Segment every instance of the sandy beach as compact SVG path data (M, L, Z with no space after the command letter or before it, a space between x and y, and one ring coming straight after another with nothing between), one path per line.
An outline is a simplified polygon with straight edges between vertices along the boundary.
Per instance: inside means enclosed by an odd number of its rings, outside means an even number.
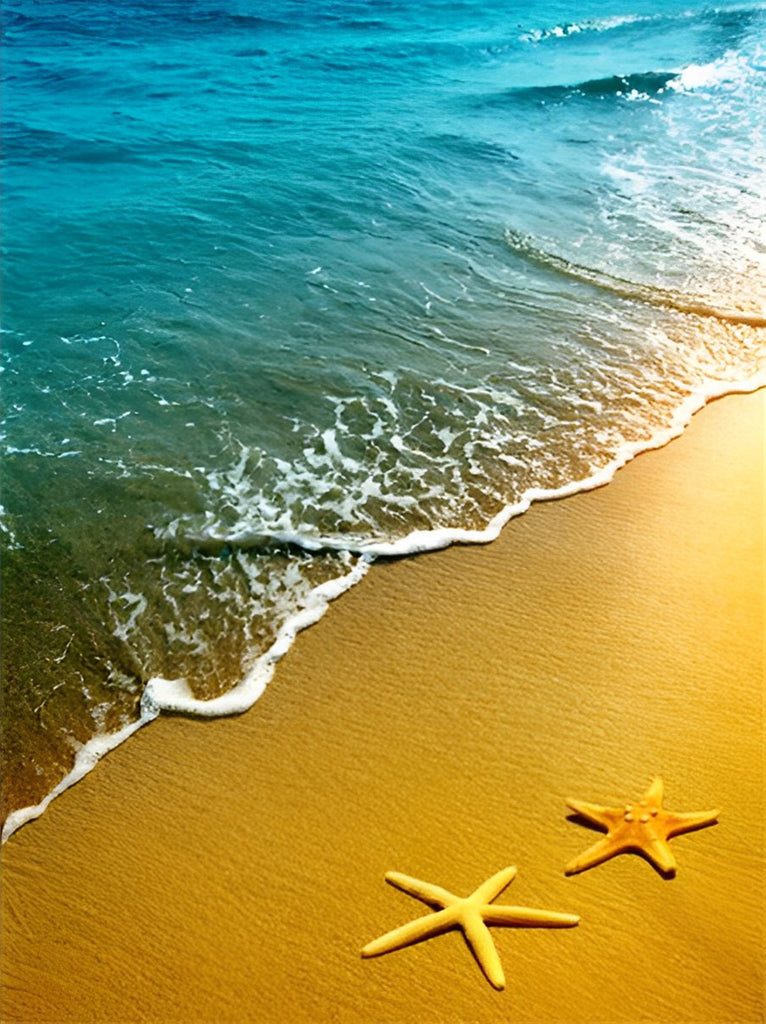
M700 413L680 440L635 459L606 488L538 506L510 524L497 542L379 565L294 644L261 701L241 718L209 721L164 717L139 732L3 847L2 1021L29 1024L245 1022L684 1022L744 1024L763 1020L763 844L764 392L717 400ZM508 984L502 993L491 988L457 931L369 961L359 955L366 942L428 911L421 903L385 884L385 872L399 870L464 896L495 872L514 864L519 873L499 902L579 914L579 926L562 930L492 928ZM666 880L638 855L623 855L569 878L564 866L598 837L567 815L567 796L618 807L640 796L656 774L664 778L666 807L679 812L720 808L719 824L671 840L678 874Z

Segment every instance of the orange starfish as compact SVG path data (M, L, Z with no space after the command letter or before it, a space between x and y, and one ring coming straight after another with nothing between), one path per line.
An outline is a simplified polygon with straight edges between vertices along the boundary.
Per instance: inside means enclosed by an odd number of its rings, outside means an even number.
M567 865L566 874L573 874L585 870L621 853L630 851L641 853L665 876L674 876L677 867L675 858L668 845L668 839L676 835L714 824L718 816L718 810L678 814L662 809L663 783L661 778L656 777L640 801L620 808L608 808L570 799L565 800L568 806L587 821L606 829L606 835Z
M497 951L487 925L519 927L572 927L578 923L580 917L570 914L512 906L493 905L492 901L507 887L516 875L516 867L508 867L492 876L467 897L461 898L440 887L397 872L388 872L385 877L388 882L438 910L408 923L367 944L362 951L362 957L378 956L456 928L460 929L490 983L497 989L503 989L505 984L504 974Z

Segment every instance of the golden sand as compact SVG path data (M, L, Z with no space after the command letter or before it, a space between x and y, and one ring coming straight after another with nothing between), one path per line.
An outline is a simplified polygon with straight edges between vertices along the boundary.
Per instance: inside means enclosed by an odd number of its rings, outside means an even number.
M532 508L488 547L462 548L379 566L296 642L260 703L240 718L207 722L164 717L143 730L8 842L3 851L3 1021L29 1024L247 1022L712 1022L747 1023L763 1020L763 432L765 392L713 402L677 442L639 458L604 489ZM507 987L500 993L487 984L457 930L372 960L359 955L365 944L417 915L411 899L382 883L386 871L404 872L462 894L510 863L518 866L514 903L566 910L582 918L573 929L492 928ZM567 795L618 807L658 775L662 775L671 808L720 807L719 824L673 839L678 874L666 880L638 855L623 855L569 878L564 867L598 836L569 819Z

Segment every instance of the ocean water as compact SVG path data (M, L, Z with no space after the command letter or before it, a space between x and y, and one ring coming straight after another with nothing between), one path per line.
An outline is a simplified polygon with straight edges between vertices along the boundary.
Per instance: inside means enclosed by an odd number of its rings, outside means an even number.
M676 434L709 396L766 385L765 196L766 4L652 1L347 0L151 0L3 0L3 488L3 813L8 833L139 725L165 709L214 715L252 705L297 632L383 557L489 538L532 501L604 482L627 458Z

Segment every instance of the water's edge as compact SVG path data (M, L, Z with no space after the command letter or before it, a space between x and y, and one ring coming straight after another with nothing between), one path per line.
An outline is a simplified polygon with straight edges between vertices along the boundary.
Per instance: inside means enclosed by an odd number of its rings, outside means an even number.
M292 646L299 632L319 621L333 601L360 581L377 558L401 557L443 549L454 544L485 544L495 540L508 521L527 511L533 503L560 499L603 486L611 481L617 472L640 454L661 448L683 433L695 414L712 401L730 395L752 393L766 387L765 371L749 379L733 382L709 381L679 404L671 425L646 441L626 444L609 464L590 476L555 489L530 488L518 501L508 505L481 530L454 528L414 531L399 540L383 543L373 542L342 546L336 539L322 540L295 535L280 535L274 539L297 545L311 551L333 549L357 556L348 572L313 589L300 610L283 624L270 648L258 658L243 679L227 693L208 701L194 698L185 680L154 677L147 682L141 700L139 718L116 732L94 737L78 750L72 770L37 804L15 810L8 815L2 830L2 843L25 824L41 816L54 799L89 773L103 756L120 745L138 730L165 712L201 717L219 717L246 712L259 699L273 676L278 662ZM247 537L237 537L236 542L246 543Z

